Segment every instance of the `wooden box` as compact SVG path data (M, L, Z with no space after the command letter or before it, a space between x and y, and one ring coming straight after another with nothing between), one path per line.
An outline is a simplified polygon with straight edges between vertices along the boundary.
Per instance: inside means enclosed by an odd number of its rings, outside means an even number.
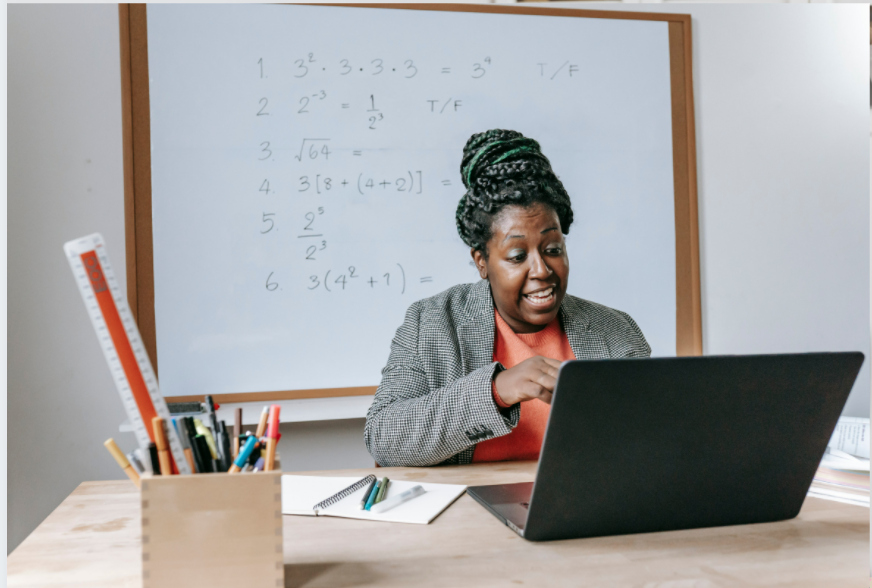
M141 487L143 588L156 588L170 586L207 586L211 588L250 586L284 586L283 540L281 506L281 470L268 472L231 474L222 473L181 476L158 476L143 478Z

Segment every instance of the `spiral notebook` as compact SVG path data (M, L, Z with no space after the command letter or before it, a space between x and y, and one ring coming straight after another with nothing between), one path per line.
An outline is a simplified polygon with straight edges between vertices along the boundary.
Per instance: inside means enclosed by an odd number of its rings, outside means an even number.
M466 485L439 484L390 479L387 497L393 496L420 484L425 489L424 494L383 513L374 513L358 508L372 478L282 475L282 513L288 515L329 516L391 522L428 524L465 492Z

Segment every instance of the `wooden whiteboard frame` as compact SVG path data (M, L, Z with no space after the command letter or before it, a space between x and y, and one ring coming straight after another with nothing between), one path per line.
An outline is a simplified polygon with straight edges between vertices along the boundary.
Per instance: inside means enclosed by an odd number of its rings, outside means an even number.
M691 15L624 12L595 10L496 5L416 4L328 4L338 6L417 10L534 15L561 17L661 21L668 23L670 57L676 257L676 350L678 356L702 355L702 340L698 223L696 154L692 69ZM126 259L128 300L154 368L157 373L153 253L147 20L145 4L119 4L122 107ZM219 394L212 395L220 403L373 395L377 386ZM203 395L165 397L171 402L203 400Z

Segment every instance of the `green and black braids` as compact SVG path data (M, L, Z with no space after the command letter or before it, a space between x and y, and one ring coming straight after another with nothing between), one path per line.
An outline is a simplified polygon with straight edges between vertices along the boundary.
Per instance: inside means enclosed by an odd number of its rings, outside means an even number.
M548 159L543 155L537 142L515 131L495 129L472 135L464 148L461 169L462 180L467 190L457 206L456 221L459 234L466 245L487 255L486 243L490 240L493 220L504 207L512 205L525 207L538 202L551 207L557 214L563 234L568 234L573 219L570 198L561 182L554 173Z

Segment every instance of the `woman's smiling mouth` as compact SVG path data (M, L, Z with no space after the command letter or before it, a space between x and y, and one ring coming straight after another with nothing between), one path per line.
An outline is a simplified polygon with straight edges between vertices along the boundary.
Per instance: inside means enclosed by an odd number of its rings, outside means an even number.
M537 291L526 294L523 294L524 298L533 306L542 308L550 306L554 299L554 285Z

